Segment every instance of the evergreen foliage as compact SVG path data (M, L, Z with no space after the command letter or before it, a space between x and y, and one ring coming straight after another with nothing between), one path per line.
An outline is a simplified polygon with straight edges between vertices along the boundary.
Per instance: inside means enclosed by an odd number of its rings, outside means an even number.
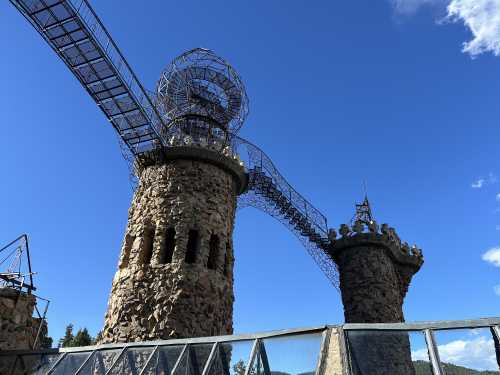
M81 346L87 346L92 345L94 341L92 337L90 335L86 327L82 329L79 329L72 342L72 346L78 347Z
M66 327L65 335L59 340L58 347L72 347L87 346L95 344L95 339L91 336L86 328L82 328L77 331L76 335L73 334L74 325L70 323Z
M73 323L72 325L71 323L66 326L65 335L59 339L58 347L68 347L72 346L71 344L74 338L73 331Z

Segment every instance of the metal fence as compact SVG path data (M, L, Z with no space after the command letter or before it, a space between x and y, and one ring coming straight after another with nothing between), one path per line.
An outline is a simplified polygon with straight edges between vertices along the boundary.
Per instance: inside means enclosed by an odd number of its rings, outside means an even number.
M278 331L257 334L239 335L120 344L111 344L88 347L53 349L35 352L0 352L0 373L5 375L32 374L110 374L219 375L318 375L327 374L340 375L383 374L400 375L415 374L448 375L468 373L475 374L498 374L500 357L499 339L500 335L500 318L474 320L391 324L350 324Z

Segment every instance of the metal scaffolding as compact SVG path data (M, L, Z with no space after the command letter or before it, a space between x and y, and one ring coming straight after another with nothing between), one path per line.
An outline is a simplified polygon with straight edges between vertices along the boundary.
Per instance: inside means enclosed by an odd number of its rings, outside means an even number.
M63 61L98 105L117 132L123 155L129 165L133 182L137 183L134 164L141 161L141 156L180 145L207 147L237 159L247 169L249 180L248 191L239 197L238 203L240 207L251 206L258 208L276 218L297 235L327 277L338 287L337 270L327 251L330 244L326 218L294 189L282 176L267 155L256 146L236 135L248 114L248 98L242 81L234 69L224 60L207 49L197 48L180 55L163 71L154 94L146 91L141 84L87 0L10 0L34 27Z

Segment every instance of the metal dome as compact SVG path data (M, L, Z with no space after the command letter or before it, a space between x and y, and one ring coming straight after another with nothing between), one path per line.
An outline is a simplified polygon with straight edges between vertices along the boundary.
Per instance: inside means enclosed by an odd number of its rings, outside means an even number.
M160 104L166 112L171 124L187 119L195 120L198 124L202 123L211 128L216 128L224 133L235 134L241 127L248 114L248 98L243 84L237 73L227 62L210 50L201 48L197 48L184 53L172 61L162 73L157 85L157 94Z

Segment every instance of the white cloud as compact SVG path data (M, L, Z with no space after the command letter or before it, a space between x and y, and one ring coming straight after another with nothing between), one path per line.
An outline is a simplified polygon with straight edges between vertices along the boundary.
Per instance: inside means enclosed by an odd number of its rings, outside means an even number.
M438 345L438 349L441 361L448 363L452 363L456 365L478 370L497 370L497 365L493 339L485 336L477 336L476 338L469 340L455 340L443 345ZM428 360L427 348L423 348L416 351L412 351L412 360Z
M495 184L498 180L497 176L491 172L490 171L488 175L485 179L485 177L480 177L476 180L472 182L471 187L477 189L479 189L487 185L491 185Z
M497 267L500 267L500 247L496 247L490 249L482 255L482 259L485 261L490 263Z
M500 194L499 192L496 196L496 199L499 203L500 201Z
M473 182L471 185L472 188L482 188L485 182L485 180L481 178L482 179L479 179Z
M473 39L463 44L463 52L469 53L473 57L485 52L492 52L495 56L500 56L500 0L452 0L447 9L449 18L456 22L461 21L472 32Z
M495 286L493 287L495 288L493 288L496 295L500 296L500 284Z
M464 24L472 34L472 40L464 42L462 51L469 54L473 57L486 52L490 52L497 56L500 56L500 0L391 0L395 10L401 14L413 14L421 7L426 5L443 3L447 4L446 11L447 15L446 19L452 22L459 22Z
M427 348L422 348L411 352L411 356L413 361L421 360L425 361L429 361L428 353Z

